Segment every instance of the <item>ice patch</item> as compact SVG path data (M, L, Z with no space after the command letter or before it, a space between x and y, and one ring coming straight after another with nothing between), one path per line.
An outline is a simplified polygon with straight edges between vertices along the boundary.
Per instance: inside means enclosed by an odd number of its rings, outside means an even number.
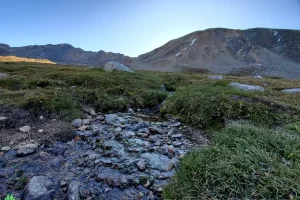
M184 48L184 51L188 50L187 49L187 48L188 47Z
M182 54L180 53L179 53L175 55L177 56L175 57L177 57Z
M278 31L274 31L274 35L275 37L278 33Z
M281 37L276 41L279 42L281 41Z
M191 43L190 46L192 46L196 40L195 38Z

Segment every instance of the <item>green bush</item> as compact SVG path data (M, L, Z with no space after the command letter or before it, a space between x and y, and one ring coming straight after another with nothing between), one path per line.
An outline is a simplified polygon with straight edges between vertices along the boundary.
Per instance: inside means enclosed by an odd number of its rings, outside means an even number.
M215 134L215 144L202 150L191 153L184 157L180 167L172 181L165 189L163 194L165 199L230 199L234 198L245 199L287 199L293 197L299 197L300 193L300 138L244 124L234 124Z

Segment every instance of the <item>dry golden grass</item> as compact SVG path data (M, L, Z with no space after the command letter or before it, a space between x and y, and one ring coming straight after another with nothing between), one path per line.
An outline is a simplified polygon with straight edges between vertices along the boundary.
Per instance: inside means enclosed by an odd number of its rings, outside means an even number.
M13 56L0 56L0 62L27 62L38 63L53 64L57 64L49 60L45 59L41 59L25 58Z

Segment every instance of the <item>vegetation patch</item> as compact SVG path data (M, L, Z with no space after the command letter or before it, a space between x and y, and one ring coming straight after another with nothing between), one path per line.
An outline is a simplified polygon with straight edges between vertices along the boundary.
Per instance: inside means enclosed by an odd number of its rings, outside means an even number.
M241 124L232 124L214 135L215 139L214 145L199 151L191 153L184 157L180 167L172 181L164 190L164 199L226 199L233 198L248 199L291 199L295 197L299 197L300 191L300 140L299 136L287 135L281 132L272 131L251 125Z
M263 98L264 94L261 92L248 92L235 89L228 86L228 81L216 81L216 82L201 84L195 84L178 89L174 95L167 99L162 108L162 113L166 114L169 113L180 117L185 122L199 128L205 128L224 124L230 120L234 120L243 119L250 120L258 124L267 126L276 125L293 122L294 120L299 119L299 110L291 107L268 101Z

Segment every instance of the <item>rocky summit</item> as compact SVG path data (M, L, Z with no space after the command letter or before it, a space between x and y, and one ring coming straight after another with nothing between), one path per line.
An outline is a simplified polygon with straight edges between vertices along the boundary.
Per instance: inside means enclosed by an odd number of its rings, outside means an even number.
M72 141L64 142L58 142L48 145L27 144L13 149L7 149L1 158L0 179L0 194L6 194L16 189L15 196L24 200L57 199L130 199L160 199L163 188L174 174L182 157L191 150L198 149L208 144L208 139L200 132L182 124L173 119L158 120L154 117L147 116L142 113L137 114L130 112L101 115L95 115L88 119L75 119L72 124L77 130ZM197 135L197 140L190 140L193 133ZM0 195L1 199L5 197Z

